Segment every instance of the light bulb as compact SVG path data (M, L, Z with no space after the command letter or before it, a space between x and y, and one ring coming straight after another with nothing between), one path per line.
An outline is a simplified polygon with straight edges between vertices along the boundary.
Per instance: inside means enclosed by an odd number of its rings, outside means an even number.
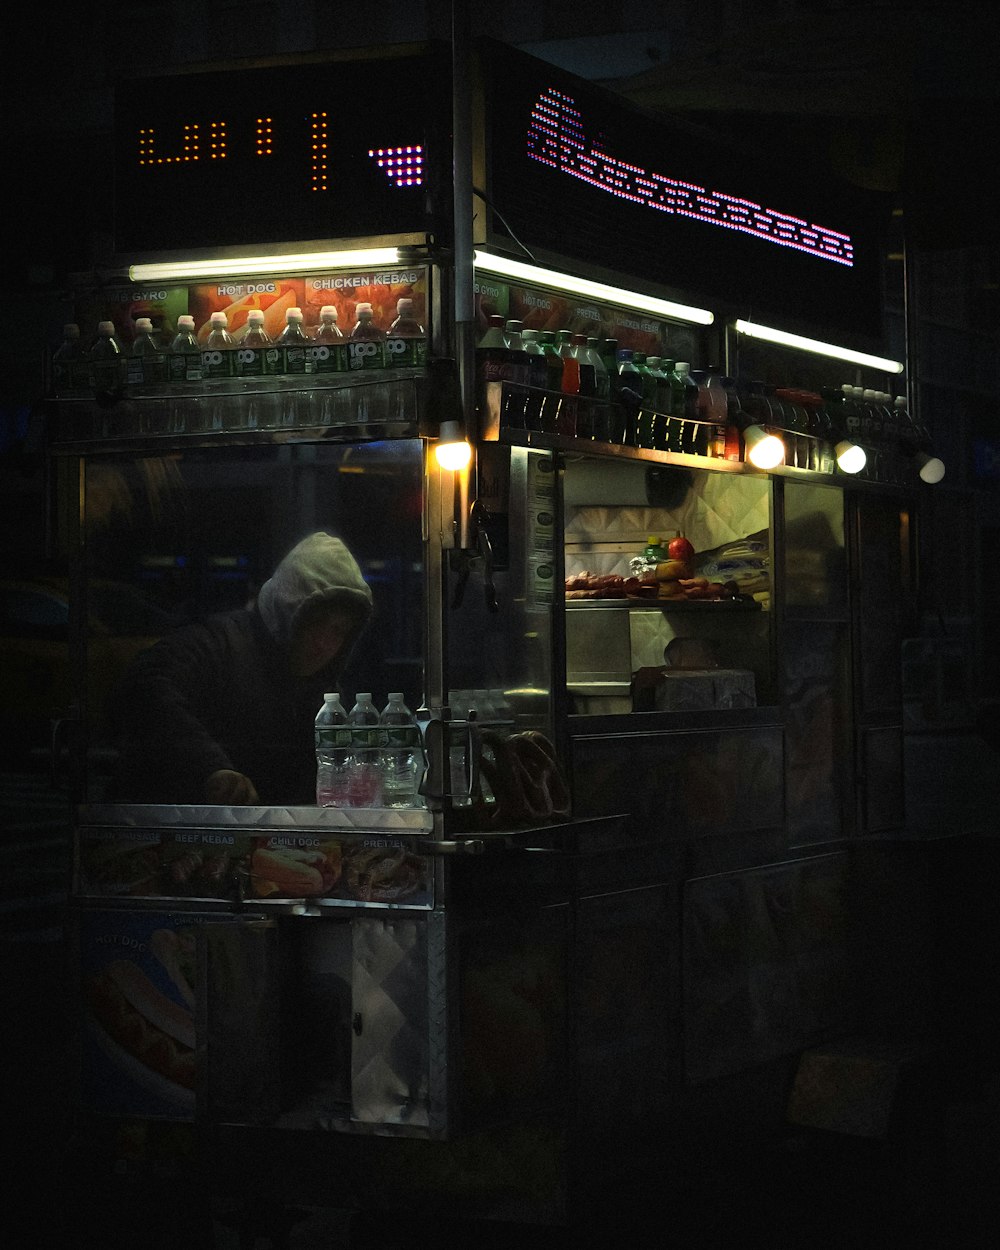
M835 451L838 467L847 474L855 474L861 471L866 465L867 457L863 448L847 440L842 440L835 445Z
M765 470L775 467L784 461L785 450L783 442L776 436L768 433L759 425L751 425L744 430L744 437L747 458L754 467Z
M435 446L435 456L440 467L447 470L460 471L468 467L472 456L472 449L464 434L461 424L454 420L448 420L441 423L438 440Z

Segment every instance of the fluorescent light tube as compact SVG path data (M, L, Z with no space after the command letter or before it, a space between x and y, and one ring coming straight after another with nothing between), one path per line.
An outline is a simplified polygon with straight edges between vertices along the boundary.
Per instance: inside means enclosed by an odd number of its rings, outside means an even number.
M714 323L714 314L709 310L685 305L597 282L477 250L474 255L475 268L496 275L530 283L534 283L583 297L613 303L627 308L706 326Z
M758 339L859 365L871 367L892 374L901 374L905 366L900 362L794 334L748 321L737 319L734 324L736 331L749 337Z
M178 279L208 279L281 273L315 272L336 269L398 264L400 260L398 247L376 248L268 256L223 257L201 260L187 260L141 263L130 266L129 272L130 280L136 282Z

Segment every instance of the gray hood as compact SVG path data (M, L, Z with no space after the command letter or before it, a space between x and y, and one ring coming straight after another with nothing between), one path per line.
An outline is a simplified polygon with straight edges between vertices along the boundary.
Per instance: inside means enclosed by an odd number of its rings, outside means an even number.
M351 611L357 618L356 637L371 615L373 603L372 593L362 576L359 566L342 540L324 532L316 532L299 542L282 560L269 580L261 587L257 601L258 611L268 631L279 644L286 645L290 642L296 620L305 607L321 603L341 606Z

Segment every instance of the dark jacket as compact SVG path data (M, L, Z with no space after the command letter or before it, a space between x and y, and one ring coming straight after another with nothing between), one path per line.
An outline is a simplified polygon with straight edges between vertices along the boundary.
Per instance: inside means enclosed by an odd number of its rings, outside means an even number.
M315 802L314 720L325 692L337 689L336 681L355 639L371 613L371 594L347 548L328 535L312 535L290 553L261 590L256 605L178 629L138 657L127 677L117 704L122 748L114 797L123 802L204 804L204 783L210 774L223 768L246 774L255 785L261 804L306 804ZM358 625L352 638L330 665L310 677L293 677L288 669L289 642L301 609L318 601L350 607Z

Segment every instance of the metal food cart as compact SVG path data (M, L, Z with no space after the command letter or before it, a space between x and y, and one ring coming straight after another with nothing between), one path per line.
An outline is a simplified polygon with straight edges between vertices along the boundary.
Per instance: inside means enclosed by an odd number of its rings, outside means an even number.
M86 1115L193 1123L217 1161L276 1152L287 1161L266 1184L272 1198L553 1223L590 1218L610 1183L651 1163L646 1143L672 1121L718 1132L718 1082L740 1089L864 1016L850 884L853 844L902 826L902 701L897 661L912 570L912 524L920 483L905 444L885 430L856 477L809 454L821 440L795 401L773 407L768 428L785 440L786 462L769 471L717 456L625 444L613 437L615 400L535 391L521 379L477 382L473 337L497 310L527 326L563 323L675 358L725 360L725 372L823 386L842 370L803 347L767 347L695 285L668 306L653 279L609 279L617 242L596 267L552 246L545 204L516 184L521 211L539 224L545 268L526 277L503 270L511 229L498 166L485 193L475 183L502 147L492 129L453 135L458 173L453 205L441 194L447 107L434 91L425 118L381 154L374 124L356 138L372 202L357 194L317 243L247 237L245 218L219 248L176 225L177 195L163 185L151 222L123 209L130 265L80 285L77 319L198 316L224 308L234 329L248 309L337 304L347 325L362 297L384 310L410 297L426 327L428 364L312 370L309 374L55 396L49 410L57 537L71 560L77 705L59 729L75 788L73 946L80 993L80 1105ZM249 601L281 552L312 528L341 533L375 593L376 621L344 677L346 692L402 690L419 715L427 761L422 806L410 810L130 803L119 799L110 674L95 684L92 604L103 594L137 597L133 652L176 624ZM741 592L716 601L566 597L569 578L622 574L651 536L680 533ZM544 145L575 124L574 101L546 66L547 84L521 121L534 174L553 169ZM288 84L286 67L185 78L191 116L225 84L246 101ZM367 72L379 91L439 64L439 49L409 59L328 65L331 74ZM553 763L537 788L511 782L504 752L524 739L552 745ZM261 865L302 854L321 867L310 892L289 893ZM475 447L471 469L441 469L433 453L453 423ZM568 171L587 194L607 198L610 163L600 172L580 141ZM130 87L119 123L134 157L137 110L164 96ZM159 1019L139 1018L139 974L173 1004ZM265 1182L222 1161L216 1182L238 1194ZM575 426L525 418L544 401L573 406ZM852 365L852 379L884 390L893 365ZM137 204L148 172L134 167L122 186ZM159 222L171 244L161 255L143 252ZM670 672L679 645L701 658ZM486 119L499 88L484 74ZM314 112L309 138L327 134Z

